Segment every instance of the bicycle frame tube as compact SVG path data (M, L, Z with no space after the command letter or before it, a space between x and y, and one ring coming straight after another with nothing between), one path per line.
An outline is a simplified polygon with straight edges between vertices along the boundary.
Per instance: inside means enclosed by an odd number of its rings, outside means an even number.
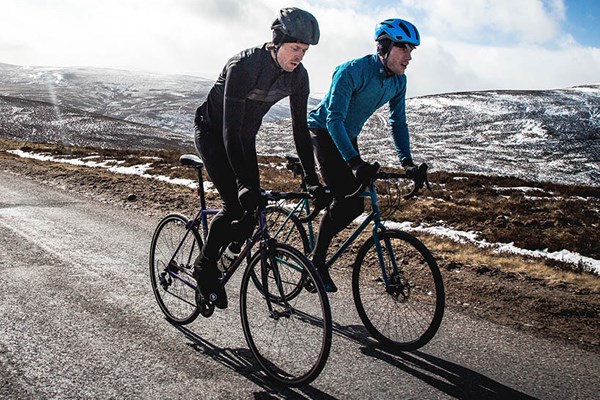
M326 267L330 268L341 256L371 222L374 222L373 231L373 237L376 242L378 247L377 251L381 254L381 249L378 243L378 232L380 229L384 229L380 219L380 214L375 186L373 185L370 190L363 193L361 197L369 198L372 206L372 210L365 219L354 231L349 238L345 240L342 244L326 262ZM382 260L382 254L380 260Z
M237 269L247 257L251 250L258 241L264 238L264 233L266 229L266 221L265 212L263 209L260 213L258 220L258 226L255 230L252 236L247 240L245 245L240 253L230 266L224 273L221 280L224 287Z
M308 200L304 199L301 199L294 207L291 211L286 217L286 218L281 224L277 230L274 234L274 237L278 237L281 232L290 220L291 216L297 213L301 215L302 209L305 209L308 215L310 211L308 207ZM283 241L287 241L287 237ZM306 201L306 204L303 203Z
M201 213L200 218L202 229L202 238L205 240L208 234L208 220L207 216L212 216L216 215L219 211L220 210L212 209L203 209L199 212Z
M360 225L354 231L351 236L347 238L327 261L325 265L327 268L331 268L331 267L341 256L354 241L371 222L375 216L371 212Z
M379 240L379 231L386 230L380 218L380 213L378 203L378 199L375 187L373 184L371 191L369 193L372 205L372 214L374 217L373 235L373 239L376 250L379 263L386 288L389 288L389 280L385 265L386 267L383 249ZM392 265L393 272L395 273L399 270L397 264L389 238L385 240L385 245L390 256L389 258Z
M202 226L202 238L206 238L208 230L208 221L207 216L216 214L219 210L207 209L202 209L197 213L195 218L189 221L186 225L186 232L185 234L171 258L168 265L172 264L175 258L180 251L187 238L192 230L199 232L199 227ZM177 272L172 271L168 269L167 272L173 277L180 280L189 286L196 288L195 282L192 282L186 279ZM195 248L191 247L187 262L192 263L191 259Z
M312 223L312 221L308 221L307 225L308 229L308 233L309 247L311 250L314 249L315 244L314 235L314 231ZM304 198L298 203L303 205L304 210L307 216L310 215L311 210L310 209L310 203L308 198Z

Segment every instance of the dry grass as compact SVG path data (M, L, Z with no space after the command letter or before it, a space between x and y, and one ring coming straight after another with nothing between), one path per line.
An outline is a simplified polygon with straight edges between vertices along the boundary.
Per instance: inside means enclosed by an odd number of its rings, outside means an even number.
M512 254L501 254L489 249L483 249L471 244L462 244L429 235L418 235L438 260L444 260L442 264L451 269L455 265L464 265L483 266L506 273L518 274L542 281L551 286L562 285L573 285L581 289L600 294L600 278L592 274L563 270L550 265L546 260L538 258L530 258Z

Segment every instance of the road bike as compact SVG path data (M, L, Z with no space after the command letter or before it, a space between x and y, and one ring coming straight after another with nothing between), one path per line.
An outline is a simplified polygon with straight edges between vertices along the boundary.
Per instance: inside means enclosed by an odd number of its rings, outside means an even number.
M445 291L441 273L434 257L428 249L419 239L404 231L386 227L382 217L376 181L388 182L383 191L388 202L386 209L392 211L398 207L399 199L413 198L425 184L429 187L426 164L422 164L413 178L409 178L406 174L379 172L371 183L358 188L352 196L361 196L370 200L371 209L349 236L326 261L326 267L330 268L350 247L363 231L372 224L372 235L360 245L352 267L352 290L354 302L360 318L368 332L385 347L399 351L415 350L427 344L436 334L442 321L445 305ZM291 243L308 254L313 251L315 240L313 225L305 215L315 212L306 197L294 203L283 201L266 208L268 229L279 242ZM310 286L306 275L297 272L288 285L296 291ZM303 174L298 158L288 156L287 168L297 174Z
M240 311L243 330L249 348L265 373L279 383L289 386L299 386L308 384L318 376L324 367L330 351L332 336L332 320L329 302L321 281L312 264L303 253L289 244L279 243L269 235L265 217L265 205L270 201L303 198L300 194L294 197L284 192L262 192L263 204L255 214L257 226L250 238L245 241L239 254L231 262L223 263L221 283L225 286L239 267L247 263L240 285ZM199 316L210 317L214 311L214 304L202 296L192 275L195 260L199 253L208 231L209 219L220 210L207 209L202 175L203 165L198 156L187 154L180 157L181 164L196 169L198 180L199 211L193 219L177 213L167 215L159 223L152 238L149 260L152 289L160 309L171 323L178 325L189 324ZM317 288L316 293L295 293L293 297L286 294L292 291L284 274L288 271L298 271Z

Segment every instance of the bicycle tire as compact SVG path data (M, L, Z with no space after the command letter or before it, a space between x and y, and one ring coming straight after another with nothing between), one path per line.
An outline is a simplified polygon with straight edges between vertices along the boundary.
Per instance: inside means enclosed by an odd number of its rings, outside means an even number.
M171 214L164 217L157 226L152 239L149 259L150 275L153 293L161 310L169 321L177 325L183 325L188 324L195 320L199 314L200 310L196 303L195 281L192 275L194 261L202 246L202 241L197 231L193 228L188 234L183 245L179 248L181 242L188 231L187 226L188 218L179 214Z
M299 251L287 244L275 243L269 247L267 260L263 264L260 250L256 252L248 264L241 282L240 308L243 330L249 347L263 371L271 378L283 385L295 387L305 385L313 381L322 371L329 355L332 338L332 320L329 302L322 283L310 261ZM274 284L281 261L301 264L308 277L314 281L317 292L313 294L305 291L288 301L274 301L272 296L265 296L265 287L267 292L273 291L268 286ZM263 283L259 286L255 284L257 279ZM263 276L263 268L267 268Z
M266 206L265 213L269 235L274 238L280 243L286 243L297 249L302 249L305 255L311 251L307 233L302 223L297 215L293 214L291 210L285 207L277 205Z
M286 243L297 249L302 249L305 255L310 252L310 246L307 234L305 228L296 215L292 214L290 210L284 207L275 205L272 205L265 208L265 214L269 235L280 243ZM283 268L279 271L285 284L285 290L284 294L287 300L289 300L298 295L303 288L307 279L305 272L293 268ZM260 285L259 281L254 284Z
M384 347L398 351L411 351L422 347L434 337L440 326L443 316L445 304L444 286L440 270L433 256L423 243L413 236L405 232L394 230L387 230L378 234L378 241L381 246L385 268L390 284L387 290L382 275L382 270L373 236L361 246L353 270L352 287L354 300L357 311L365 327ZM393 272L392 257L397 266L398 273Z

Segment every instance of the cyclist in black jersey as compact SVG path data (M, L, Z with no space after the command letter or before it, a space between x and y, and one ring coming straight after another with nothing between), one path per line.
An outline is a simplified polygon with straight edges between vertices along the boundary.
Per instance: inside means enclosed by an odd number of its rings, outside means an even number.
M194 276L202 295L220 308L227 308L226 293L219 281L217 262L222 250L232 242L241 242L250 235L254 226L254 219L250 216L259 204L260 186L256 147L256 137L264 116L274 104L285 97L289 97L294 142L306 176L305 181L311 192L317 196L324 192L316 173L312 146L306 119L309 90L308 74L301 62L310 45L317 45L320 34L318 24L314 16L306 11L296 8L285 8L280 10L272 25L273 40L266 44L245 50L235 55L228 61L208 95L206 101L197 109L195 119L195 144L209 175L223 202L222 211L213 219L203 248L195 263Z

